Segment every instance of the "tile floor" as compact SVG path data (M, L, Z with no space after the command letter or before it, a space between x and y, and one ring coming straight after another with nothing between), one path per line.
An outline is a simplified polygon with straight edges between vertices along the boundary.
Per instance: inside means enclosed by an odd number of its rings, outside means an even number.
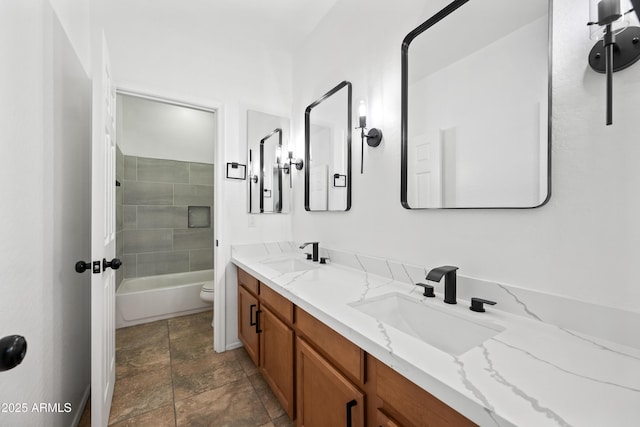
M116 330L116 380L109 425L116 427L132 426L175 427L189 426L270 427L290 427L294 425L243 348L218 354L212 351L212 312L201 313ZM90 411L86 410L79 427L90 425Z

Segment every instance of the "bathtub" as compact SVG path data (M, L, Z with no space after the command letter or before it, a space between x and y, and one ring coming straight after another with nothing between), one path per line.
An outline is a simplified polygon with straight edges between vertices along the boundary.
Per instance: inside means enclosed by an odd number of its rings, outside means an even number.
M200 300L200 292L205 282L213 282L214 277L213 270L204 270L192 272L124 279L116 292L116 328L130 326L183 315L190 314L212 309L212 305Z

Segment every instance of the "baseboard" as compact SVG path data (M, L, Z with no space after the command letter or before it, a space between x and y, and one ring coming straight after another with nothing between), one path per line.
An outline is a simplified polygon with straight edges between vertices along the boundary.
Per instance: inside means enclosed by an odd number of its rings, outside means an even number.
M225 350L226 351L228 351L236 349L241 347L244 345L239 341L237 341L226 345Z
M78 426L81 419L90 396L91 387L89 383L84 392L79 405L78 406L78 410L75 415L72 424L72 426L76 427Z

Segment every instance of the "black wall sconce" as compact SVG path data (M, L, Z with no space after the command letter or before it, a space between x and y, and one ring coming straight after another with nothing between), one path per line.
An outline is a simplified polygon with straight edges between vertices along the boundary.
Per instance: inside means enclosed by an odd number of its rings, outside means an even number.
M302 170L304 165L304 161L302 159L298 158L299 159L294 159L293 151L289 151L288 154L288 163L284 163L283 165L283 169L285 174L289 174L290 178L290 189L292 186L292 177L291 172L293 164L297 170Z
M591 22L586 23L590 28L590 36L598 41L589 54L589 64L594 71L606 74L606 125L612 125L613 72L622 70L634 64L640 57L640 27L629 26L629 14L635 11L635 15L640 19L640 0L590 0L590 16Z
M364 141L366 137L368 146L375 147L379 146L383 136L382 131L376 128L372 128L365 134L366 126L366 119L367 109L366 105L364 101L360 101L359 110L359 126L355 129L361 129L361 175L363 172L364 146Z

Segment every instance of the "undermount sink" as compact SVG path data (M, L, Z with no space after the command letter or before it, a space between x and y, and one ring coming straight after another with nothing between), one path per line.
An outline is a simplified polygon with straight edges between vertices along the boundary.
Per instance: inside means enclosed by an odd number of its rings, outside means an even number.
M317 268L311 261L303 261L295 258L293 259L279 260L262 262L264 264L277 271L283 274L295 272L304 271L312 269Z
M354 308L392 327L397 329L447 353L456 356L464 353L503 331L503 327L493 324L480 323L474 320L466 318L445 308L441 308L430 305L425 305L404 295L396 293L392 293L350 304ZM441 303L434 300L433 305Z

